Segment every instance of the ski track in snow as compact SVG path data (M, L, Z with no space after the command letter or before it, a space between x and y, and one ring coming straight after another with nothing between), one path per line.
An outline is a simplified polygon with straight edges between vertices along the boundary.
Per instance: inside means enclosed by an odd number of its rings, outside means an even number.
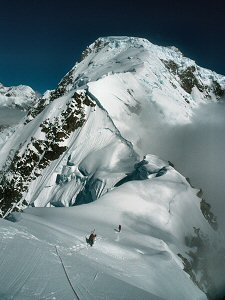
M65 210L45 209L41 210L29 209L22 214L15 214L17 223L2 222L0 229L0 299L31 300L75 300L133 300L140 299L189 300L206 299L205 295L191 280L189 275L183 271L184 266L177 254L180 253L191 262L194 257L189 256L190 251L195 254L197 247L187 246L184 240L196 238L193 228L199 228L203 237L218 238L200 211L200 201L196 196L196 191L191 188L180 174L152 155L148 155L146 169L136 170L149 174L144 180L134 180L114 188L114 184L132 172L136 163L140 161L140 157L150 152L166 157L169 152L175 163L179 161L178 147L182 146L183 129L194 123L194 108L202 108L202 103L206 103L210 97L194 87L189 94L182 85L182 79L167 68L165 62L178 64L179 71L195 67L194 74L201 84L211 88L214 80L224 88L225 82L224 77L196 65L194 61L184 57L179 51L154 45L143 39L123 37L110 37L100 39L90 46L88 55L74 67L66 80L70 82L65 88L65 94L52 101L34 120L23 127L21 122L13 136L14 128L2 131L1 136L3 146L0 162L3 166L9 151L18 149L22 155L31 139L45 138L39 126L47 119L53 122L62 117L61 113L72 100L76 89L97 103L94 108L87 105L84 109L85 121L82 127L70 134L60 145L68 147L58 159L53 161L42 171L42 175L31 181L28 192L25 198L36 206L45 206L51 204L61 204L67 206L74 203L76 196L85 185L96 183L87 190L90 194L91 200L95 200L102 192L102 197L95 202ZM96 227L97 239L92 248L86 243L85 236L93 229L89 227ZM25 105L21 95L21 90L34 97L31 88L21 86L15 89L18 95L19 104ZM0 86L4 95L0 97L0 102L5 103L7 88ZM56 184L56 175L65 176L65 181ZM156 179L156 175L165 166L167 172ZM193 271L198 281L204 270ZM186 147L192 153L192 146L187 138ZM67 164L67 158L71 156L72 170ZM115 229L121 223L123 228L119 234ZM211 89L211 102L217 100ZM182 151L181 163L186 162ZM46 102L51 100L46 92ZM206 270L213 277L210 267ZM204 123L199 122L205 132ZM8 136L10 142L4 143ZM205 152L200 151L202 157Z
M59 226L57 218L41 218L28 213L24 213L19 223L22 229L27 225L37 234L29 234L19 229L1 227L2 236L6 244L7 248L2 247L0 254L0 266L2 271L9 265L9 272L16 264L19 271L15 270L15 277L9 278L10 285L3 290L13 291L14 299L20 299L22 294L22 299L26 299L26 292L35 299L66 299L70 300L74 299L74 292L71 287L71 284L77 295L77 299L87 300L104 299L137 299L164 299L150 294L151 289L147 288L146 275L145 273L148 268L144 262L157 260L172 263L172 257L167 251L163 242L158 240L156 244L145 244L137 247L138 242L130 242L130 238L134 238L132 233L124 232L116 233L113 228L108 232L102 229L104 235L98 234L96 241L92 247L88 246L85 241L85 236L80 235L78 227L73 235L69 226L70 220L64 225L63 230ZM57 290L56 285L52 291L49 287L49 278L42 287L35 281L42 276L43 268L48 268L49 275L58 270L56 274L61 279L57 286L66 286L66 290ZM20 250L25 240L27 244L27 250L21 255L15 255L16 247L9 247L15 243ZM52 241L48 242L45 235L49 231L55 235ZM45 255L48 262L46 266L41 262ZM34 282L36 287L31 291L32 282ZM54 248L57 247L61 262ZM19 258L23 267L17 264ZM7 279L0 277L0 283ZM63 291L68 296L60 296ZM50 216L53 209L48 209ZM144 261L140 260L141 257L145 257ZM11 253L8 253L9 249L13 249ZM14 260L10 260L13 254ZM64 239L61 241L62 233ZM35 212L35 208L30 210ZM65 270L62 269L62 263ZM130 295L136 295L134 298ZM114 287L115 291L111 289ZM154 293L154 287L152 291Z

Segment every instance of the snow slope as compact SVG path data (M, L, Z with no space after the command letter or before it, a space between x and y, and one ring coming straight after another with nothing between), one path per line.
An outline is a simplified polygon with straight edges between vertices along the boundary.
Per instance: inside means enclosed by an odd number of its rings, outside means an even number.
M195 62L183 56L177 49L157 46L143 39L124 37L109 37L99 39L83 52L81 61L64 77L55 90L46 92L42 99L39 100L29 112L26 120L4 146L1 151L0 165L2 170L2 200L1 208L3 216L8 214L12 209L20 209L29 204L40 206L50 205L67 206L94 200L114 186L116 182L133 168L134 163L138 161L140 156L150 152L151 132L159 132L161 128L178 125L190 124L193 116L193 109L204 103L211 103L218 100L224 93L225 80L223 76L197 66ZM116 136L117 142L113 141L112 136ZM14 194L10 198L10 202L7 194ZM70 117L65 116L70 113Z
M68 89L81 86L87 87L89 92L97 98L112 118L115 124L123 136L133 143L135 150L143 155L143 137L145 138L147 134L146 128L154 126L156 124L173 125L190 123L193 114L192 109L202 103L214 101L224 94L225 82L225 78L209 70L197 66L195 62L183 56L181 52L170 48L155 46L145 39L124 37L109 37L99 39L88 48L89 52L83 60L75 66L69 74L73 85L68 85Z
M161 155L168 153L168 139L163 139L168 130L193 124L196 109L220 101L224 95L225 77L199 67L175 48L159 47L143 39L124 37L108 37L99 39L83 52L81 61L64 77L55 90L47 92L29 111L25 119L17 126L15 131L2 146L0 152L0 215L17 221L16 226L2 220L2 234L5 247L0 255L4 271L8 267L12 270L16 260L10 263L10 257L14 257L17 247L23 251L24 240L28 240L24 254L16 265L15 274L11 277L5 271L0 278L1 293L3 299L114 299L204 299L217 299L224 294L224 267L221 263L224 259L224 239L217 230L218 222L207 202L201 198L201 191L192 188L185 178L174 169L166 156L165 161L153 155L147 155L158 138L162 148ZM94 227L99 237L93 249L86 246L85 237ZM42 274L48 272L46 268L54 270L51 283L43 284ZM38 207L62 206L59 210ZM122 223L122 233L116 232L117 225ZM25 213L10 213L22 210L29 206L37 207L25 209ZM156 155L159 149L153 147Z
M124 140L105 111L81 90L61 97L50 103L48 107L32 121L25 125L22 124L3 147L1 151L1 159L3 172L2 179L3 186L2 191L3 197L1 209L6 216L14 207L23 204L22 191L26 196L26 202L33 203L37 206L45 206L51 204L68 206L74 204L78 194L87 184L91 185L89 198L88 202L95 199L110 188L128 172L133 168L138 156L133 150L132 146L128 141ZM13 191L11 198L12 202L8 207L7 196L9 185ZM11 151L13 159L7 155Z
M206 299L206 297L190 279L188 274L183 271L183 265L177 254L187 255L188 250L198 251L198 244L193 248L184 243L184 236L195 237L193 227L200 228L200 235L213 238L214 234L212 229L202 215L196 193L184 178L171 167L167 167L167 171L164 175L143 180L128 182L108 193L97 201L88 204L67 209L42 209L32 208L28 209L22 214L13 214L18 223L9 225L7 221L2 221L1 231L3 239L0 257L2 264L2 270L7 267L9 271L13 267L13 273L9 278L3 270L0 278L2 295L7 299L11 296L17 299L62 299L191 299ZM97 240L92 249L86 245L85 237L94 227L97 234ZM155 170L160 168L153 157L148 169ZM26 242L26 251L19 254L19 264L14 251L21 249ZM60 260L62 260L73 289L69 284ZM201 268L194 271L197 279L202 276ZM115 229L122 223L122 230L119 234ZM15 255L15 260L10 260L11 255ZM202 252L202 260L207 259ZM214 255L214 250L211 254L211 260ZM208 282L203 278L204 285ZM78 297L74 296L73 288Z
M1 265L0 286L0 292L2 299L132 299L207 299L206 295L198 287L209 294L210 299L217 299L222 294L224 287L223 274L224 266L220 264L225 255L225 249L221 245L220 237L216 234L202 214L200 200L196 195L198 191L192 188L184 177L167 164L156 157L148 155L145 159L146 178L127 182L112 190L96 201L84 205L68 208L28 208L22 213L14 213L11 217L16 223L1 220L1 238L0 261ZM95 228L97 235L97 240L92 248L86 244L85 238ZM122 232L117 232L118 224L122 224ZM159 171L164 167L164 172ZM216 270L211 267L216 266Z

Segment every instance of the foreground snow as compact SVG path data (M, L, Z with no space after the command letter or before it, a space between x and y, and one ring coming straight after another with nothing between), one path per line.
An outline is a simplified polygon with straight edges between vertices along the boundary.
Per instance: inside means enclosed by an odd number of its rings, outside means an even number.
M0 261L1 265L0 284L0 291L1 299L142 299L207 299L205 294L192 281L187 273L183 271L184 266L177 254L180 253L188 258L186 253L191 249L184 242L185 237L194 236L193 227L200 228L202 234L213 240L213 231L201 213L199 206L199 198L184 178L169 165L163 175L156 177L164 162L153 156L146 156L151 161L146 168L151 174L148 179L128 182L121 185L94 202L84 205L68 208L27 208L24 213L14 213L15 224L1 219L1 238ZM86 244L85 237L95 228L97 235L97 240L92 248ZM194 271L197 278L202 277L202 269ZM122 232L117 232L118 224L122 224ZM197 247L191 250L196 252Z

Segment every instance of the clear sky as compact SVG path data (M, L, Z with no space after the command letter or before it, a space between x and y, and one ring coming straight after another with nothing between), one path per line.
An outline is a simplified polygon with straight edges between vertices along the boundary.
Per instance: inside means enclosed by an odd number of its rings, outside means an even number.
M187 1L179 0L153 0L134 0L106 0L102 1L94 0L60 0L0 0L0 82L7 86L21 84L26 84L38 91L43 92L47 89L53 89L64 75L71 69L79 58L83 50L100 36L123 35L143 37L158 45L173 45L177 47L187 56L193 59L200 65L211 69L225 76L225 0L191 0Z

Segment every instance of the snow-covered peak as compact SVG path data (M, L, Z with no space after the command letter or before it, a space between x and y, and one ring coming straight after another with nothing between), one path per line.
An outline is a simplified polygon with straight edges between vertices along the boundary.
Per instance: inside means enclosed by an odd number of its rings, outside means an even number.
M186 57L179 51L173 47L163 47L155 45L143 38L129 37L104 37L98 39L92 44L82 53L81 62L76 64L72 70L62 79L57 89L64 93L76 88L89 88L91 93L96 85L98 99L101 92L101 98L109 98L109 93L113 94L116 98L121 99L121 94L118 94L118 90L123 91L123 95L128 94L138 102L143 104L143 102L154 103L158 110L162 112L167 121L171 123L188 123L192 117L192 109L202 103L207 103L211 101L216 101L224 95L225 83L225 77L207 69L199 67L194 61ZM117 105L115 98L112 105ZM103 99L100 99L101 104L104 106Z
M99 38L83 51L80 62L73 67L60 82L56 89L47 93L43 98L46 104L60 96L74 90L81 88L89 88L89 84L97 82L104 79L104 82L100 85L104 86L106 78L110 80L117 79L118 83L129 80L132 83L127 85L125 92L134 90L135 97L138 101L140 97L146 101L154 102L160 110L166 113L168 107L165 102L165 97L172 105L176 104L176 109L167 113L168 118L172 122L189 122L192 115L192 108L203 102L216 101L224 95L225 83L225 77L214 72L197 66L194 61L185 57L176 47L163 47L155 45L147 40L142 38L121 36L121 37L112 36ZM136 90L143 90L142 94L137 95ZM138 84L133 84L136 80ZM48 102L46 98L50 98ZM166 105L167 109L164 109Z
M221 289L210 267L224 256L224 248L216 231L218 224L209 204L201 196L201 191L192 187L187 179L178 172L168 160L159 158L158 152L165 153L175 150L176 143L171 142L171 132L192 124L195 108L210 103L219 101L224 93L224 77L196 65L194 61L183 56L176 48L157 46L144 39L133 37L104 37L97 40L83 52L81 61L75 65L60 82L55 90L48 91L32 106L25 120L18 125L15 131L0 149L0 215L20 221L25 228L18 231L3 222L4 247L3 257L5 253L9 262L11 257L7 253L10 246L7 236L13 237L15 246L23 244L24 237L32 240L25 254L29 254L32 260L31 268L23 272L25 279L29 278L27 285L17 285L17 271L14 277L0 281L1 286L9 282L2 294L7 296L10 292L22 299L25 294L41 298L49 297L52 285L43 290L43 284L26 275L35 273L35 278L41 278L40 271L34 262L46 256L41 254L47 250L50 263L58 275L60 255L57 251L84 249L83 254L74 257L76 273L68 272L65 265L62 278L71 280L62 297L61 290L54 295L60 299L73 299L70 288L75 284L80 299L98 299L102 298L121 299L120 291L125 291L124 298L131 299L147 299L153 295L154 299L206 299L206 292L212 298L214 291ZM92 225L98 232L100 242L95 252L89 251L84 236ZM34 93L28 88L21 86L11 90L9 96L1 84L0 89L4 97L21 97L24 93L29 100ZM113 224L121 224L125 235L114 239L111 235L119 233ZM10 213L23 210L28 206L36 206L23 215ZM68 209L36 209L49 206L72 208ZM102 292L102 282L111 286ZM53 284L54 290L58 287L58 278ZM90 287L94 286L95 293L90 293ZM181 159L185 161L186 157L181 151ZM18 266L20 270L27 255ZM225 273L222 266L219 274ZM15 231L19 237L14 239ZM70 240L76 242L75 247Z
M2 150L0 164L4 170L3 179L5 186L14 188L14 175L16 180L24 183L18 185L18 189L14 196L13 205L2 214L7 213L20 202L24 199L26 203L34 203L39 206L49 204L69 206L81 202L80 198L94 200L109 189L134 168L134 164L138 162L139 158L148 153L151 131L158 132L163 127L181 124L191 124L193 115L193 109L201 104L216 101L223 93L223 87L224 77L196 66L194 61L184 57L176 48L157 46L142 38L132 37L112 37L100 37L83 52L82 59L60 82L56 90L48 91L30 110L26 120L4 146ZM25 93L25 99L30 98L35 94L30 88L23 86L12 88L5 88L1 85L2 94L6 94L11 97ZM68 181L76 179L77 174L82 179L78 185L71 184L72 189L68 194ZM42 180L42 173L46 173L47 182ZM47 190L48 197L42 199Z
M205 74L206 77L209 77L211 74L211 79L219 80L222 85L223 90L225 87L225 81L224 76L218 74L208 69L206 69L196 65L195 61L189 58L185 57L181 51L177 47L173 46L164 47L156 45L144 38L135 37L119 36L110 36L106 37L100 37L86 49L83 53L83 59L90 54L97 53L101 51L106 52L114 50L112 54L116 55L118 53L127 51L131 48L139 49L140 60L142 51L143 53L143 48L150 53L155 56L150 58L155 59L160 58L158 59L172 60L179 65L177 66L185 69L192 65L199 69L199 72ZM108 53L107 58L111 57Z
M37 99L37 95L34 90L30 87L25 85L6 87L2 84L0 84L0 106L10 107L14 108L15 107L22 109L28 109Z

